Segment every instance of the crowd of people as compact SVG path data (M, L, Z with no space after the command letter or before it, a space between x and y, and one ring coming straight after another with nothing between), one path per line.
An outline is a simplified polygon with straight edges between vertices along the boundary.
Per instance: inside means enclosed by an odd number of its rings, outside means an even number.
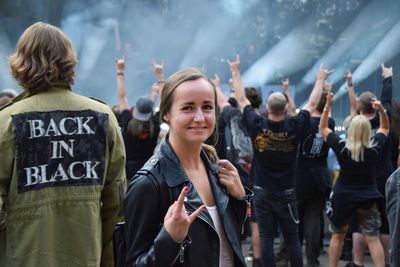
M73 93L71 88L74 83L77 58L69 39L59 28L40 21L27 28L20 38L9 60L12 75L24 90L19 96L9 88L0 93L0 266L247 266L242 250L246 226L250 223L254 267L275 267L278 260L287 259L292 267L318 267L324 228L324 217L328 218L331 235L328 254L330 267L337 267L349 235L352 240L352 256L347 266L363 266L366 246L376 267L400 266L400 215L398 153L400 121L398 104L392 102L392 69L382 64L383 85L380 99L369 91L356 95L350 70L346 75L350 107L343 134L334 133L335 121L330 112L335 99L328 76L333 72L321 65L307 102L298 112L289 92L289 78L282 81L283 91L270 93L265 104L257 88L244 88L241 80L240 57L226 63L232 75L230 96L224 95L219 77L211 79L198 68L185 68L164 79L164 63L153 62L155 81L148 95L140 96L133 107L129 107L125 86L125 58L116 59L116 90L119 103L111 108L105 103ZM274 241L281 234L280 252L275 256ZM339 171L328 168L328 158L333 158ZM159 108L155 108L159 96Z

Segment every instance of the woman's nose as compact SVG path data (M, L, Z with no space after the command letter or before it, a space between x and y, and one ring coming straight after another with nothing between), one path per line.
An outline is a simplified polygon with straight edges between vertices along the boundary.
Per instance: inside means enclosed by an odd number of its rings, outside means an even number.
M204 121L204 117L203 110L201 108L197 108L199 109L196 109L194 120L197 121Z

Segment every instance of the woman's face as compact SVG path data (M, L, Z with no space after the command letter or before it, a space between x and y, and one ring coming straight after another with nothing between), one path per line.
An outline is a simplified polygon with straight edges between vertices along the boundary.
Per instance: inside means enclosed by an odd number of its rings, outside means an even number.
M178 138L181 142L196 143L202 144L212 133L216 123L214 91L210 83L203 79L197 79L199 80L187 81L179 85L175 90L170 111L164 116L164 119L169 122L170 132L170 138Z

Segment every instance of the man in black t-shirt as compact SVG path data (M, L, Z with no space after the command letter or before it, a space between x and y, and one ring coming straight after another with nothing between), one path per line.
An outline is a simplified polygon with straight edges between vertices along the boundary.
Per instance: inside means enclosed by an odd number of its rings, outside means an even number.
M330 72L321 66L318 73L316 82L308 102L300 112L295 117L286 117L288 103L283 93L277 92L270 95L267 101L268 118L264 118L253 111L241 84L239 55L237 61L229 62L232 74L236 98L243 114L242 121L253 141L254 153L253 167L256 174L254 184L254 202L260 230L261 249L262 261L265 266L274 267L275 263L273 244L277 223L280 225L285 240L288 245L290 262L293 267L303 266L302 255L300 247L298 232L298 219L294 188L294 174L297 150L299 142L305 137L305 129L309 128L310 122L310 113L314 111L321 97L324 83Z
M296 188L300 221L300 231L306 242L306 247L305 252L308 266L319 266L318 258L320 253L321 223L323 209L325 204L325 200L329 197L331 186L331 181L330 172L327 166L328 147L319 129L319 124L321 115L326 102L326 97L331 88L331 84L325 84L330 87L324 92L316 109L311 116L311 120L309 129L305 129L306 133L306 137L300 142L298 157L298 172ZM334 120L330 117L329 122L329 129L334 130L335 124Z
M385 197L385 183L394 170L391 161L391 157L392 143L389 137L387 141L384 145L378 159L379 165L378 163L374 170L374 176L379 192ZM359 102L360 114L366 116L370 121L373 135L374 135L380 126L379 121L380 115L372 108L371 101L377 97L371 92L368 91L361 94L358 101ZM393 72L392 67L388 68L382 64L382 74L383 80L381 98L381 102L390 120L392 114L392 80ZM382 224L380 230L380 237L384 250L386 263L388 263L388 246L390 238L389 235L389 226L386 214L385 198L383 198L378 201L378 209L381 215L381 220ZM364 253L366 245L364 238L360 232L353 233L354 263L358 265L363 265L364 261Z

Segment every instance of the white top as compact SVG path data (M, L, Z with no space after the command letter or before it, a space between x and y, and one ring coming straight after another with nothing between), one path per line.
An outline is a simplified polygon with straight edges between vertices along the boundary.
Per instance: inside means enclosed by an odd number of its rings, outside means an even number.
M224 227L222 223L216 206L207 207L209 206L206 207L211 217L220 240L220 253L219 266L222 267L230 267L234 265L233 252L229 242L227 239L225 232Z

